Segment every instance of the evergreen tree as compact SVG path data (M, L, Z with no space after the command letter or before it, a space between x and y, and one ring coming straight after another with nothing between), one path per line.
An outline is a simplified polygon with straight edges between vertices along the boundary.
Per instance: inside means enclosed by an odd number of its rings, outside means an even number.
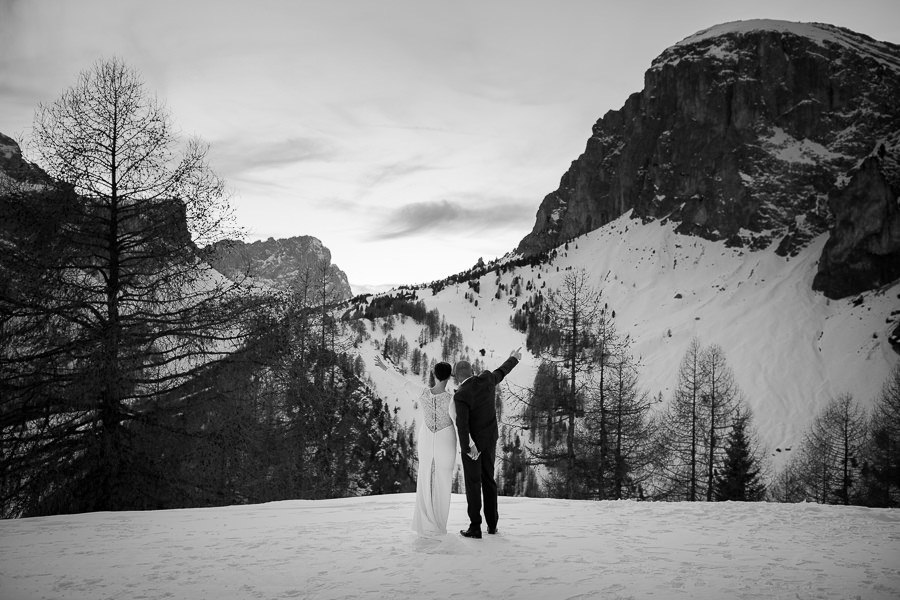
M765 487L760 478L759 460L754 451L747 428L751 421L749 413L738 414L733 423L725 444L725 460L715 479L715 501L758 501L763 499L765 492Z
M531 468L527 463L525 450L522 445L518 434L513 435L511 440L508 429L504 427L501 443L501 474L499 483L501 495L510 496L525 496L526 486Z
M565 383L564 378L559 375L556 365L548 361L542 361L538 366L528 401L525 405L523 417L529 432L529 438L531 442L537 442L543 450L543 455L551 448L561 436L561 424L557 416L562 407L561 400L564 396Z

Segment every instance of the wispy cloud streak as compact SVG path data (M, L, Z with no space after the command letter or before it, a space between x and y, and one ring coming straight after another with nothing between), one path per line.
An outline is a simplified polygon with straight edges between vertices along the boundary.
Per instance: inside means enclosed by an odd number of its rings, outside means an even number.
M298 137L281 140L265 141L255 141L236 139L219 140L211 144L212 157L217 168L227 175L237 176L248 171L284 166L304 162L330 160L336 152L328 141L322 139Z
M437 231L456 234L482 234L487 231L514 228L533 221L534 216L530 203L526 202L494 201L485 198L477 207L445 199L435 201L410 203L391 211L383 221L381 227L371 237L372 241L392 240L420 236L427 233Z

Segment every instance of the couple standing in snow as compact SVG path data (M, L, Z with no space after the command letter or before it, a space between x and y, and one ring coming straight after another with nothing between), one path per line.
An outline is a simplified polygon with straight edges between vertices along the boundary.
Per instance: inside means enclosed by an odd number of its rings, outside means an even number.
M456 362L455 373L459 386L455 393L447 390L447 384L452 373L450 364L442 362L434 366L435 385L422 391L417 400L420 419L417 444L419 461L413 529L421 536L446 535L453 473L457 454L457 435L460 443L466 492L469 527L459 533L466 537L480 539L482 535L482 494L484 519L489 534L496 534L498 521L497 486L494 476L496 445L499 435L495 403L495 387L521 361L521 354L517 348L498 369L475 375L469 361Z

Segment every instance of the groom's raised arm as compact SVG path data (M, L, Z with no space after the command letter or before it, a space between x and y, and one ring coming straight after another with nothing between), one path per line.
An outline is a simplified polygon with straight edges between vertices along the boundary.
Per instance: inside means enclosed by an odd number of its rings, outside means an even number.
M511 352L510 357L497 369L492 372L494 382L493 380L494 385L499 384L519 362L521 359L521 353L518 349Z

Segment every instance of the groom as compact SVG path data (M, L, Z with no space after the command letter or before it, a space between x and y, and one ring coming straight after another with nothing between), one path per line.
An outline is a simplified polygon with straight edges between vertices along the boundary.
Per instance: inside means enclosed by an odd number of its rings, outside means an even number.
M481 539L482 535L481 526L482 490L484 498L484 515L489 534L495 534L499 517L497 506L497 486L494 476L494 466L496 454L496 445L499 436L495 402L495 387L521 361L521 354L518 349L511 352L510 357L496 370L492 372L486 370L474 377L471 364L465 360L457 362L454 370L460 385L454 396L454 400L457 416L457 430L463 457L463 467L467 501L467 507L470 524L469 528L460 532L465 537ZM474 446L468 444L471 435Z

